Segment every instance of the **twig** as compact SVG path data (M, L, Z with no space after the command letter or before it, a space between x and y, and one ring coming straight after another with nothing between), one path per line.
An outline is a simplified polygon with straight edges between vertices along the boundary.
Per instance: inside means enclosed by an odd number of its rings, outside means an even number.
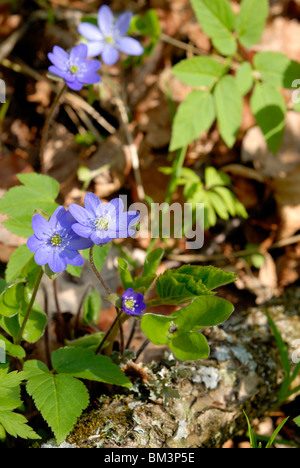
M119 95L115 92L115 99L114 99L120 114L122 126L124 130L125 136L128 144L127 147L129 155L131 159L136 183L137 187L137 191L138 197L140 201L145 201L145 193L142 180L140 169L140 165L139 158L136 146L134 142L133 137L129 129L129 121L128 116L125 105L123 101Z
M45 147L46 147L49 130L51 123L54 117L54 113L59 104L59 102L61 98L65 92L67 88L67 85L65 84L56 96L55 100L54 100L47 116L43 130L41 141L40 154L40 158L41 172L46 175L45 163L44 159Z
M136 361L146 348L150 343L150 340L148 339L146 339L143 343L139 349L136 354L135 361Z
M216 261L221 261L226 260L232 258L238 258L251 255L258 253L262 253L277 249L283 248L300 242L300 234L289 238L281 240L275 243L268 247L264 247L263 249L259 247L251 249L241 250L236 252L232 252L228 255L222 254L218 254L209 256L193 254L182 255L172 254L167 255L168 259L185 263L204 263Z

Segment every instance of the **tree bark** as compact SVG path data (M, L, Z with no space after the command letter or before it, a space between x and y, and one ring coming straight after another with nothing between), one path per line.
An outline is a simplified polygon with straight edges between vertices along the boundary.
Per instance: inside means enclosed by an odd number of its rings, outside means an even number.
M202 361L180 362L171 359L146 365L141 363L135 371L145 381L135 380L134 389L124 394L103 396L97 409L84 414L67 441L80 447L129 448L220 448L226 441L246 429L245 411L251 421L260 418L276 404L283 373L279 351L267 321L265 311L269 312L283 336L291 355L295 350L292 343L300 339L300 289L288 291L283 297L263 306L232 316L230 320L221 326L205 331L212 351L210 358Z

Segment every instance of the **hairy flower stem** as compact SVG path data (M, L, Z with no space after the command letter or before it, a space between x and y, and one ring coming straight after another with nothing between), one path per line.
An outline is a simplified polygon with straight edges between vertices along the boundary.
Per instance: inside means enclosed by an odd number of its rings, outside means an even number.
M95 354L99 354L101 351L105 342L109 339L110 343L109 344L105 349L105 354L109 355L111 353L114 340L117 335L119 330L121 329L122 323L124 323L128 318L123 312L123 311L116 308L117 312L117 315L113 323L106 333L99 345L97 349Z
M26 312L22 325L18 334L17 339L15 344L18 345L21 343L23 334L27 323L30 316L31 311L34 304L39 287L44 273L43 269L41 268L39 275L35 284L31 299Z
M65 84L57 95L54 101L53 102L46 119L42 134L40 152L40 162L41 170L42 174L46 174L44 157L45 149L47 142L48 135L50 126L57 106L62 96L66 90L68 88L66 84Z
M94 244L90 249L89 258L92 269L98 279L101 283L104 288L108 294L109 295L113 294L112 293L112 292L107 284L98 271L96 267L94 261L93 256Z
M116 307L117 315L115 320L109 329L101 342L96 350L96 354L100 353L105 341L110 337L110 345L105 349L105 353L108 354L111 352L114 340L117 335L118 331L120 331L121 345L121 355L124 351L124 342L122 324L121 316L124 312ZM109 296L112 292L107 284L97 269L94 262L93 255L94 245L90 249L89 258L92 269L98 279L108 294ZM124 319L127 319L126 315Z

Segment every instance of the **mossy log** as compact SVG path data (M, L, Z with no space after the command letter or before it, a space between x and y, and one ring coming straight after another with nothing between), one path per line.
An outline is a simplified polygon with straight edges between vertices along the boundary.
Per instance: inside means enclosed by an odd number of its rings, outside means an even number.
M265 312L269 312L283 336L291 355L295 350L293 343L300 338L300 290L292 290L281 298L273 301L267 305L234 315L223 326L208 330L206 334L211 348L211 356L207 360L182 363L166 359L151 365L140 365L135 375L140 375L144 382L135 381L133 391L123 394L110 394L102 398L97 409L84 414L69 437L68 442L79 447L130 448L220 448L226 441L245 429L244 410L251 420L261 417L276 404L283 373L279 351L272 332L268 324Z

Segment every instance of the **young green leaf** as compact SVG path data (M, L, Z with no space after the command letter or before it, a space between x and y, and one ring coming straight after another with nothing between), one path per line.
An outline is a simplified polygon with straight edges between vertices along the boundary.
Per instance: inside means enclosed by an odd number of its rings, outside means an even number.
M4 291L0 296L0 316L8 317L12 317L17 314L21 311L21 306L24 296L24 287L23 283L19 282L18 283L11 285L6 289Z
M228 147L232 148L236 140L242 122L243 102L241 92L235 79L230 74L220 79L215 88L214 95L218 121L220 133Z
M109 243L105 245L95 245L93 251L93 258L96 268L100 273L105 263L111 247L111 243Z
M157 271L164 254L164 250L161 248L159 248L154 250L148 254L147 255L145 259L142 276L145 277L151 275L156 275Z
M285 127L286 104L283 96L274 86L266 83L257 83L250 101L252 111L258 124L262 131L269 148L273 154L277 153L281 145L284 133Z
M20 236L20 237L29 238L33 233L32 224L32 216L30 215L25 215L21 216L16 216L7 220L4 221L3 224L7 230L14 234Z
M130 288L133 288L134 282L131 274L129 268L127 261L122 258L118 257L118 268L122 284L124 289L126 290Z
M269 4L268 0L243 0L241 4L240 12L237 16L236 21L236 26L235 28L238 35L238 40L244 47L249 48L256 44L260 41L261 37L266 25L266 21L268 17L269 13Z
M34 255L28 248L26 245L21 245L14 251L9 260L5 273L5 278L8 283L10 283L22 276L21 274L23 270L29 263L32 259Z
M234 28L235 20L235 16L231 6L228 0L191 0L191 3L197 18L203 30L212 40L213 45L224 55L229 56L234 55L237 50L237 42L232 32Z
M97 323L101 309L101 305L102 301L100 296L97 290L96 289L92 289L85 298L84 300L83 307L83 317L82 321L83 325L88 325L91 323Z
M217 268L213 266L204 266L188 265L184 265L178 269L177 268L177 273L189 275L195 279L201 280L208 290L213 290L222 286L227 285L235 281L237 277L234 273Z
M199 87L203 86L210 87L215 84L220 77L224 74L226 70L223 65L218 62L214 59L210 57L193 57L181 61L173 67L172 71L175 76L183 82L190 86L195 87Z
M211 94L207 91L198 90L196 91L192 91L185 100L180 105L175 116L172 131L172 137L170 147L171 152L189 145L193 141L199 138L202 134L204 132L210 129L216 117L213 99Z

